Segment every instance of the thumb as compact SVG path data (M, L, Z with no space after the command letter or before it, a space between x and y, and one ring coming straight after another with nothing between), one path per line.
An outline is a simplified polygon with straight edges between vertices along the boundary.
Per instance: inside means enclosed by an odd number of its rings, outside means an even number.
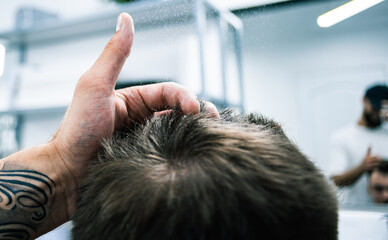
M370 156L371 154L371 146L368 146L367 153L366 152L366 157Z
M90 79L95 85L97 81L101 81L97 84L111 84L113 90L119 74L128 56L129 56L133 41L134 35L134 26L132 18L128 13L121 13L117 19L116 32L110 40L106 45L103 51L97 60L89 70L87 73L92 75Z

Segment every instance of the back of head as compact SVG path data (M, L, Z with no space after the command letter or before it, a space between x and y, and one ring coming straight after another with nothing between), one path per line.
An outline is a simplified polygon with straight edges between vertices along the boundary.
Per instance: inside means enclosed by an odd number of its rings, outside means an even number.
M388 162L387 160L383 160L381 161L380 161L378 165L376 166L378 167L376 167L370 171L369 170L369 175L374 172L378 172L382 174L388 175Z
M385 85L379 84L381 85L374 85L368 88L365 93L365 97L369 100L374 108L380 109L383 101L385 100L388 101L388 87Z
M381 204L387 204L388 202L388 161L384 160L383 160L378 163L377 167L373 168L369 173L369 181L368 192L370 195L374 203Z
M278 124L261 116L236 114L229 109L221 113L221 119L215 119L202 114L194 116L184 116L175 111L170 114L155 117L143 125L136 126L129 134L121 134L106 142L98 162L93 165L81 191L74 218L73 239L269 239L273 240L280 239L337 239L337 203L335 194L323 176L287 138Z

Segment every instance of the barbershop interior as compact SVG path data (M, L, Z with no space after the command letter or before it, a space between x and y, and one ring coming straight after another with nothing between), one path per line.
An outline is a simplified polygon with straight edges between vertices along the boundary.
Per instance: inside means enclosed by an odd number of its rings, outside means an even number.
M245 113L259 113L280 123L286 135L319 170L336 191L338 202L338 240L388 240L388 169L382 165L388 160L388 1L380 0L129 0L16 0L10 1L0 0L0 160L16 152L49 142L56 133L71 102L77 82L96 60L116 30L116 21L120 13L127 12L132 16L135 28L135 34L131 52L118 77L116 89L166 82L178 83L202 99L211 102L220 110L231 106ZM71 220L37 239L71 239ZM0 176L0 194L7 185ZM0 195L0 212L5 201ZM353 172L351 180L344 178Z

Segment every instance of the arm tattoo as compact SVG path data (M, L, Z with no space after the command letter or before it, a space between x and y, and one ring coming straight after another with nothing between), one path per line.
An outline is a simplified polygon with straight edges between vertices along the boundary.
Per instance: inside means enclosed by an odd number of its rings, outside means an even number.
M31 234L33 234L46 217L54 195L55 183L46 175L33 170L15 169L15 165L11 168L0 162L0 239L29 239Z
M0 224L0 239L15 240L23 239L24 240L30 239L31 232L36 232L36 230L32 227L26 224L17 222L8 222L10 223Z

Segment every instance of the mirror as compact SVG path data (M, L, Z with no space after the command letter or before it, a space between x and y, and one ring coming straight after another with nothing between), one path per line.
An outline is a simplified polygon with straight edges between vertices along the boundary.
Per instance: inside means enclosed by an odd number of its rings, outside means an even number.
M333 148L332 141L338 130L346 126L356 127L362 115L364 106L363 99L366 88L376 83L386 84L388 76L388 63L386 42L388 38L387 28L388 24L388 2L382 2L329 28L320 28L317 23L317 17L349 1L293 1L272 5L235 11L236 15L242 19L244 26L244 44L245 104L247 111L259 111L271 116L282 123L290 135L304 151L323 171L328 177L334 174L333 169L341 170L353 168L359 165L367 153L369 143L363 143L354 155L353 164L334 159ZM365 196L347 196L349 187L343 187L340 194L341 202L345 204L372 204L372 199L367 196L368 175L363 172L360 182ZM388 160L388 139L386 130L381 130L384 137L378 136L378 143L371 147L371 154ZM342 144L351 144L354 139L348 137Z

